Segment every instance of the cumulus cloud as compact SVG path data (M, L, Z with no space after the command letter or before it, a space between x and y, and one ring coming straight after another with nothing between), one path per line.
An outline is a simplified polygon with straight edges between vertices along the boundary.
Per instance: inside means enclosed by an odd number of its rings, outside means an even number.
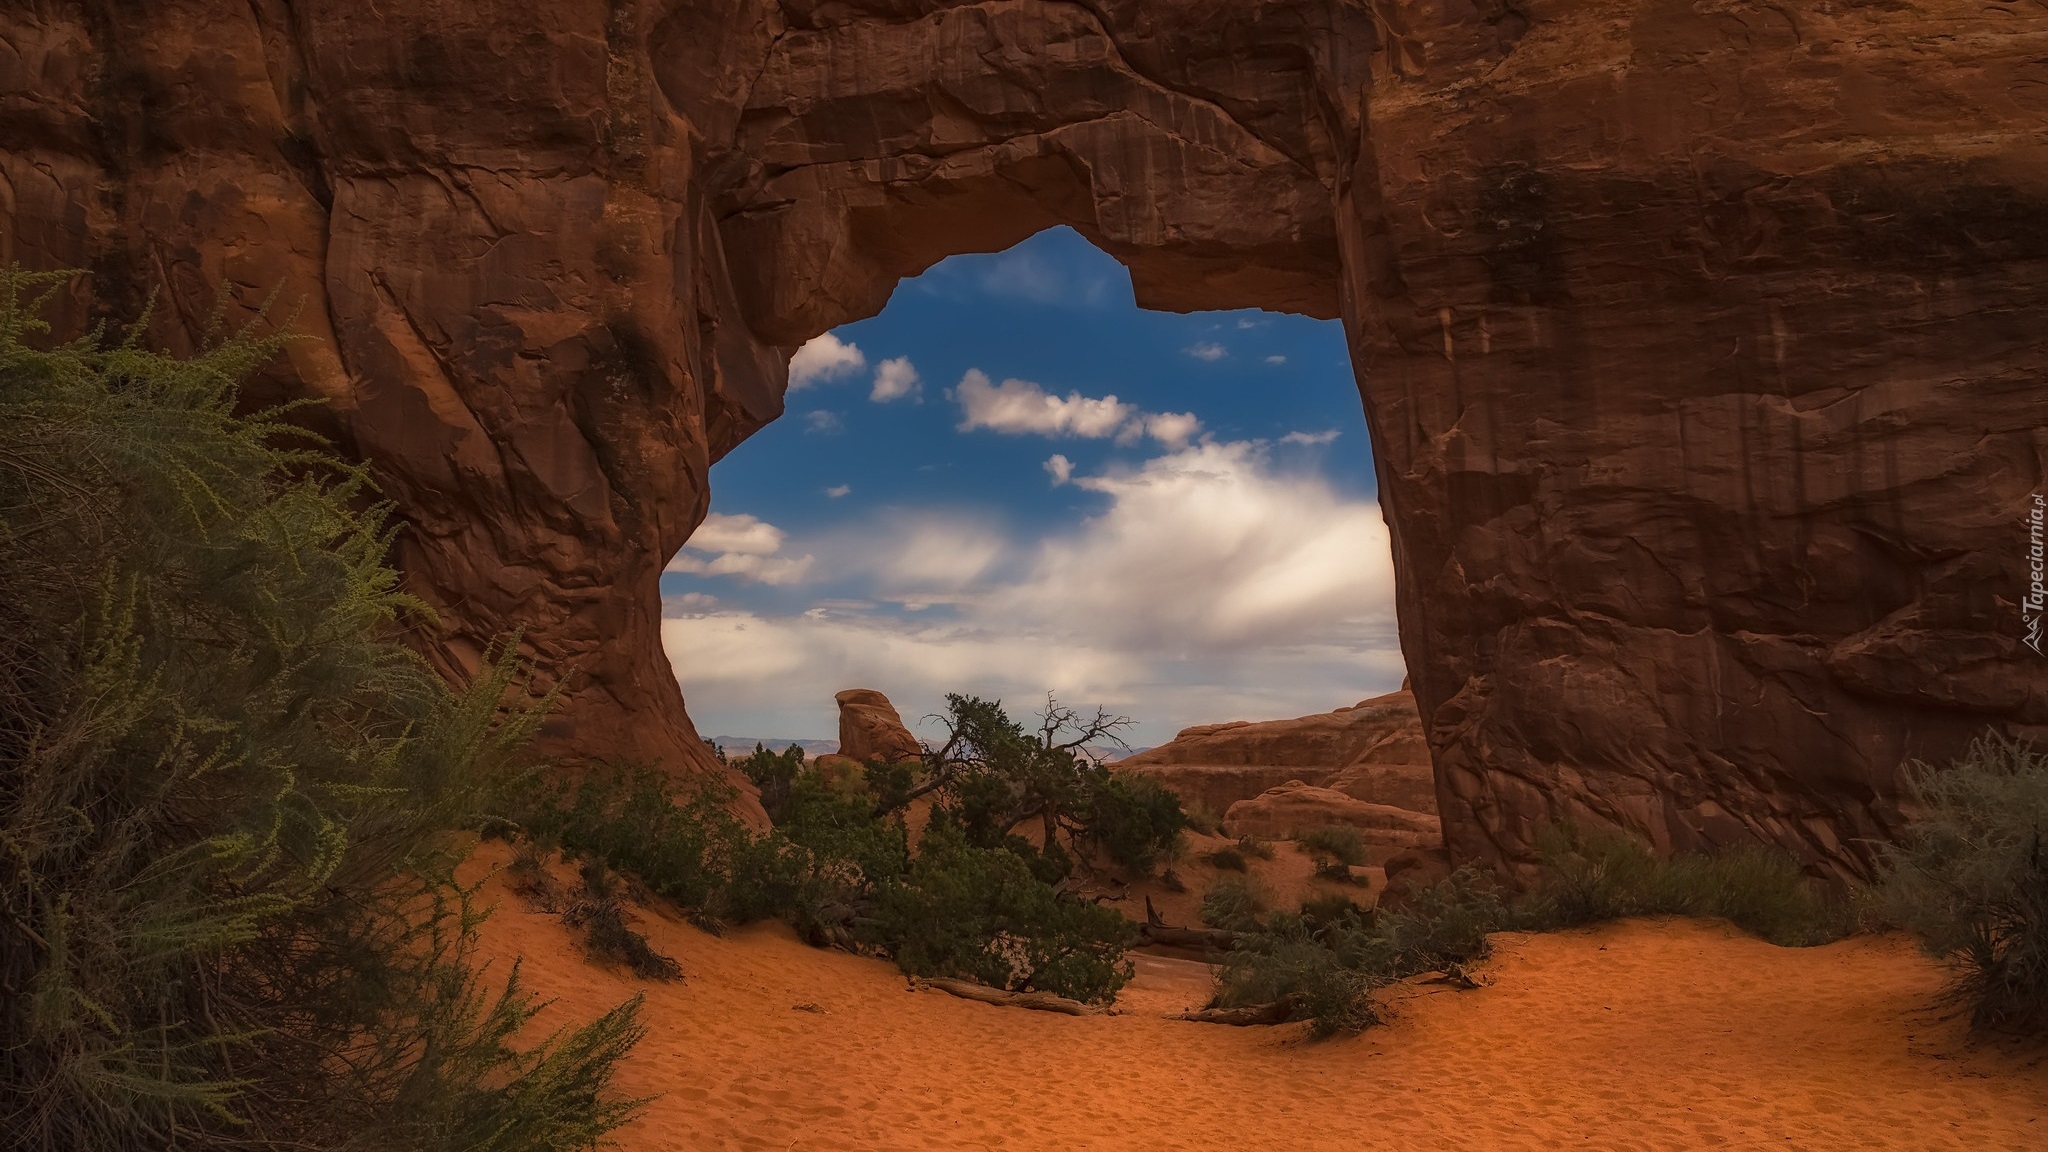
M1291 432L1282 437L1280 441L1284 445L1314 446L1327 445L1340 437L1340 431L1336 429L1329 429L1319 432L1312 433L1301 431Z
M844 429L843 421L838 414L828 410L819 409L807 412L804 416L804 426L806 434L821 435L835 435L841 433Z
M827 497L834 500L839 499L849 494L851 490L850 485L841 484L823 489Z
M908 356L888 359L881 361L874 374L870 396L871 402L884 403L921 393L921 379Z
M1202 361L1211 363L1221 360L1229 355L1228 350L1224 345L1214 342L1201 342L1190 347L1185 350L1187 354Z
M963 413L957 430L964 432L985 429L1012 435L1026 434L1085 439L1115 438L1122 443L1131 443L1147 435L1170 447L1181 447L1201 431L1202 424L1192 413L1149 413L1119 400L1114 394L1095 399L1072 390L1065 398L1046 392L1038 383L1012 378L995 385L980 369L969 369L952 393Z
M1265 356L1264 362L1270 365L1284 365L1287 361L1286 356L1278 354Z
M1055 487L1067 484L1072 477L1074 466L1071 460L1062 454L1055 454L1043 463L1044 468L1052 476Z
M1375 502L1336 491L1317 474L1282 470L1256 443L1211 441L1170 452L1136 467L1084 476L1055 456L1045 470L1104 498L1095 514L1036 538L1016 538L968 515L898 515L850 527L843 541L808 541L835 573L857 571L872 612L711 612L665 622L665 635L693 711L727 727L744 719L830 733L832 692L869 683L890 692L906 716L938 710L943 691L972 691L1023 705L1050 688L1074 704L1101 703L1139 717L1144 741L1164 740L1185 723L1295 715L1332 708L1398 685L1403 671L1393 613L1393 581L1387 533Z
M789 557L780 555L786 534L780 529L751 515L727 515L712 513L705 520L664 570L670 573L706 576L730 576L761 584L786 585L803 581L814 563L814 556Z
M1162 444L1175 449L1183 447L1202 430L1202 423L1191 413L1155 413L1146 415L1143 420L1144 432Z
M850 377L864 371L866 364L865 356L856 345L843 341L833 333L826 333L807 342L793 356L789 366L789 388L797 390L822 382Z
M969 369L953 391L963 413L957 430L965 432L983 428L1006 434L1033 434L1097 439L1110 436L1141 413L1134 407L1122 402L1114 395L1091 399L1074 390L1064 398L1048 393L1036 383L1012 378L995 385L981 369Z
M1064 267L1032 247L1021 247L985 259L977 280L982 290L991 295L1023 300L1040 305L1094 305L1102 302L1110 285L1104 277Z

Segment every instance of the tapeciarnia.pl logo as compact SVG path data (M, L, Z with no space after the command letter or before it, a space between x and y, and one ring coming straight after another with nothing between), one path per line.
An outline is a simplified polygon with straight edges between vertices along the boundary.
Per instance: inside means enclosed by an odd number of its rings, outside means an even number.
M2048 606L2048 575L2048 560L2044 560L2044 511L2044 494L2037 491L2032 498L2032 505L2027 517L2030 541L2028 556L2031 578L2029 590L2022 602L2022 622L2026 630L2023 642L2039 655L2043 654L2043 620L2044 606Z

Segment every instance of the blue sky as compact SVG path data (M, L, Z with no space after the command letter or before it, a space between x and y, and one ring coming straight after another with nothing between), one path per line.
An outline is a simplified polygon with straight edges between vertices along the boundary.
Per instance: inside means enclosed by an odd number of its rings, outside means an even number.
M814 340L794 360L786 413L712 469L712 515L664 575L665 639L697 725L704 733L827 739L837 733L833 692L853 685L886 691L910 721L938 709L948 689L994 696L1027 713L1051 690L1067 704L1103 705L1137 719L1133 744L1158 744L1188 724L1322 712L1398 686L1402 672L1392 621L1391 578L1360 405L1338 324L1254 311L1181 315L1137 309L1125 270L1068 229L1052 229L1000 254L953 257L899 286L884 312Z

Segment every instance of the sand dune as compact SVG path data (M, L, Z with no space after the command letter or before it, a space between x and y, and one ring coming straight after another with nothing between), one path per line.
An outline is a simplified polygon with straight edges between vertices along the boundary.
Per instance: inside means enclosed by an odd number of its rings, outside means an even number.
M1900 939L1858 939L1811 951L1779 949L1710 923L1631 922L1578 933L1499 937L1492 988L1414 996L1399 1003L1397 1022L1353 1039L1308 1044L1298 1029L1229 1029L1161 1019L1208 996L1207 971L1198 963L1146 957L1117 1017L1079 1019L984 1006L933 992L911 992L889 964L805 947L779 926L755 926L718 939L652 910L641 927L689 973L682 983L652 986L586 963L557 919L532 912L493 881L498 910L483 930L487 956L523 955L531 987L556 1000L541 1023L587 1019L644 988L649 1034L621 1073L624 1091L661 1095L620 1139L633 1152L663 1149L961 1149L1290 1152L1378 1149L1897 1149L2048 1149L2048 1061L1968 1044L1957 1022L1927 1010L1940 974ZM501 845L486 845L469 867L476 873L509 857Z

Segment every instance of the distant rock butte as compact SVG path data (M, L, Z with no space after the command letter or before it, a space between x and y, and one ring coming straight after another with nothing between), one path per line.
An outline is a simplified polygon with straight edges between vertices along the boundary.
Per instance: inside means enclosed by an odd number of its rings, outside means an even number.
M708 512L710 465L782 411L788 355L806 339L879 310L898 281L955 252L992 251L1064 222L1128 266L1140 304L1167 309L1262 308L1344 319L1393 544L1400 625L1454 858L1522 866L1546 821L1627 825L1668 849L1765 839L1837 873L1867 872L1874 841L1898 829L1902 760L1947 758L1984 725L2048 735L2048 666L2022 647L2023 509L2048 472L2048 72L2048 6L1963 0L1782 5L1629 1L993 0L384 0L374 21L342 0L173 0L120 7L51 0L0 8L0 261L92 269L100 309L126 320L159 290L152 343L194 347L225 284L243 316L274 292L305 333L253 395L327 401L305 417L368 467L407 524L397 547L409 588L437 611L421 649L450 675L474 670L491 639L519 629L542 677L568 685L542 739L553 754L662 762L681 775L721 771L687 717L660 634L660 571ZM83 284L57 319L68 334L94 319Z
M1427 813L1436 812L1433 774L1413 696L1403 690L1328 713L1277 721L1220 723L1186 728L1171 742L1116 762L1116 770L1146 777L1176 792L1188 804L1197 804L1220 816L1236 804L1294 780L1326 787L1355 799Z
M919 759L924 747L909 731L887 696L877 690L856 688L838 692L835 699L839 707L839 755L861 765L871 762L894 763Z

